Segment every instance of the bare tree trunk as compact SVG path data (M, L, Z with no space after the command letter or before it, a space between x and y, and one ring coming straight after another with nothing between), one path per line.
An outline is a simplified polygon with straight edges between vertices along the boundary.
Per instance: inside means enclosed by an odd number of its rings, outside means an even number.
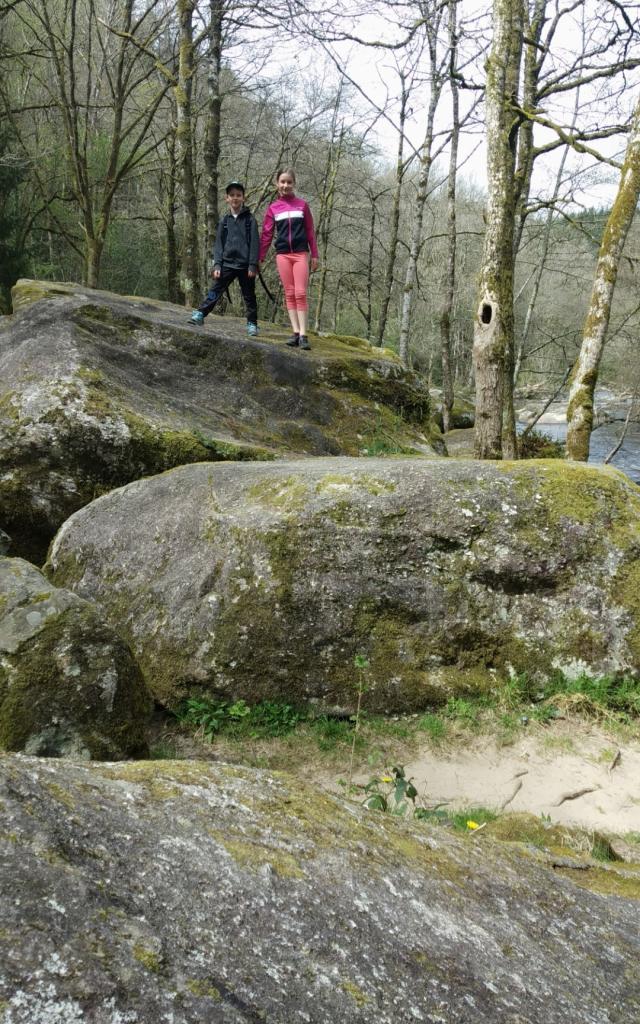
M617 194L606 224L600 248L589 308L584 326L582 345L572 377L567 414L567 458L587 462L593 421L593 401L599 366L605 343L619 265L627 235L633 219L640 194L640 101L635 108Z
M178 80L175 90L177 110L177 139L181 172L183 215L183 230L182 287L185 297L185 305L192 306L196 304L199 273L198 269L197 204L194 173L192 111L192 83L194 71L193 17L195 0L178 0L180 28Z
M539 292L542 276L544 272L549 249L554 212L554 205L559 195L564 173L564 168L570 151L566 147L563 151L555 182L550 208L547 212L543 233L541 251L538 257L533 280L533 285L522 331L519 337L516 347L513 371L513 388L517 386L524 351L533 319L533 313ZM573 113L577 115L577 108ZM576 94L579 96L579 89Z
M414 215L409 256L406 270L403 294L399 348L399 356L405 366L409 366L409 338L411 314L413 303L413 296L417 275L417 267L422 241L422 228L427 197L430 173L433 158L432 151L435 114L442 86L433 77L432 83L425 136L420 153L420 170L416 200L413 207ZM431 66L435 66L435 58Z
M456 187L459 132L459 104L458 87L455 75L457 54L457 0L449 0L449 24L450 70L449 81L452 103L452 127L450 155L447 186L447 225L448 243L446 276L443 305L440 318L442 377L442 405L443 429L446 434L451 429L451 413L454 401L454 394L451 363L451 321L454 302L456 267L457 232L456 221Z
M474 360L476 383L475 456L484 459L502 457L502 429L506 356L513 339L513 295L515 195L514 178L518 117L514 107L516 103L523 41L524 0L494 0L493 11L494 37L487 65L486 102L488 198L487 220L474 333Z
M335 290L334 297L332 320L332 329L334 334L338 334L338 325L340 304L341 280L338 279Z
M398 144L395 179L391 215L389 241L385 271L381 308L375 343L379 346L383 346L390 302L394 281L394 272L398 245L400 210L400 206L405 169L404 156L405 128L407 114L408 92L405 73L400 72L401 91L398 132Z
M169 135L168 146L169 167L167 177L166 205L165 212L166 240L166 282L168 301L178 304L181 300L178 279L178 262L176 236L176 151L175 131Z
M321 199L317 227L317 235L319 243L320 272L317 277L318 287L314 323L314 330L318 332L320 328L327 283L327 257L332 217L335 200L335 187L342 154L346 127L342 124L336 138L338 117L340 112L344 80L341 79L336 97L331 126L331 140L328 152L324 180L326 184Z
M376 208L376 201L377 197L371 195L371 209L370 230L367 263L366 309L365 314L366 331L368 342L373 343L372 297L374 260L375 236Z
M206 176L206 249L208 257L212 257L213 249L219 218L219 168L222 106L221 83L222 51L222 34L225 9L223 0L210 0L209 44L210 54L207 80L208 90L208 109L204 161Z
M545 12L548 0L534 0L532 13L526 24L526 41L523 57L522 107L526 110L535 110L537 106L540 75L546 54L544 47L540 46L540 40L545 20ZM528 212L527 207L530 191L535 154L534 149L534 121L526 118L521 124L518 137L517 169L515 175L515 184L517 199L514 244L514 256L518 253ZM527 14L525 6L524 16L526 20Z

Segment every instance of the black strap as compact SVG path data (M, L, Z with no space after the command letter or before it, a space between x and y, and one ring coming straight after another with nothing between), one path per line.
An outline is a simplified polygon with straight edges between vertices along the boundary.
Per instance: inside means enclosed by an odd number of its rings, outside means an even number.
M276 300L274 296L267 285L264 279L261 271L258 266L258 277L263 288L271 302L275 304Z

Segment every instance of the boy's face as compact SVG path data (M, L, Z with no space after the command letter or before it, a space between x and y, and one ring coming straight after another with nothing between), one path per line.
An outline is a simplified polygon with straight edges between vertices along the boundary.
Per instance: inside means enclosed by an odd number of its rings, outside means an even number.
M240 189L234 188L227 193L226 192L225 200L233 213L238 213L242 207L244 202L244 194Z

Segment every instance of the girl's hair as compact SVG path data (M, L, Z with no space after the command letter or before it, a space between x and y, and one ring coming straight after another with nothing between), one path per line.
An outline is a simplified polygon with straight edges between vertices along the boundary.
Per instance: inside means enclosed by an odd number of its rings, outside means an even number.
M294 185L296 182L296 177L295 170L291 167L284 167L276 171L275 180L277 184L280 177L285 174L290 176L292 178Z

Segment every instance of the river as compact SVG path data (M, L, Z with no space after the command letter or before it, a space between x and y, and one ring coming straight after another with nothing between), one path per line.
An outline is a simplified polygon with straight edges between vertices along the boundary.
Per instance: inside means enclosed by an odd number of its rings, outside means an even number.
M606 388L599 388L596 392L596 413L604 412L615 417L615 421L605 423L594 430L591 436L589 462L595 464L602 463L619 441L623 428L629 400L621 399ZM630 477L633 481L640 484L640 422L631 422L628 427L623 445L610 463ZM567 432L566 415L567 401L552 404L543 417L536 425L535 429L556 440L565 441ZM528 417L523 417L519 425L521 429L525 426Z

